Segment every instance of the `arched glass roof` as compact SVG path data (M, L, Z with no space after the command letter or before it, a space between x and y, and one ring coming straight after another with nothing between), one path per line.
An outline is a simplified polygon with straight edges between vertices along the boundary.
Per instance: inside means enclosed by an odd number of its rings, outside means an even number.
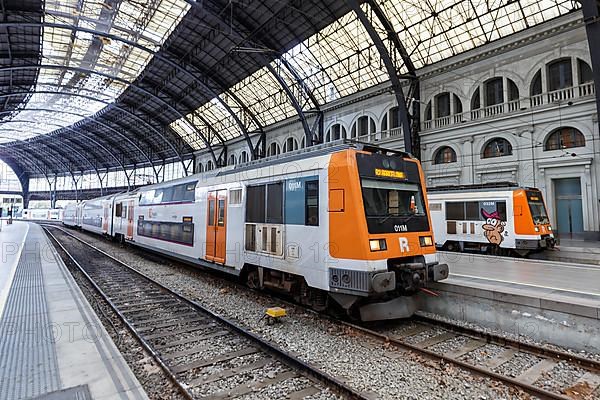
M24 36L29 38L28 57L6 61L0 75L5 100L0 119L0 155L27 176L44 176L81 171L150 167L157 172L165 162L177 162L187 170L196 150L224 148L226 141L252 133L289 118L305 118L303 126L324 105L388 81L389 73L374 42L383 41L399 74L411 74L418 69L578 9L579 3L567 0L357 0L368 21L361 20L352 7L353 1L331 0L308 0L285 2L274 0L243 2L212 0L149 0L145 2L114 0L21 0L8 6L15 7L8 35L12 42L0 56L17 48ZM37 20L18 7L36 5ZM25 83L13 85L14 78L23 75Z
M578 7L578 3L567 0L375 0L390 22L416 68L423 67L573 11ZM349 12L320 31L281 55L301 78L304 85L322 105L386 81L388 76L377 49L354 12ZM240 99L264 126L295 116L296 112L281 86L267 68L263 67L229 89ZM218 101L207 102L189 115L199 129L205 129L207 123L221 132L226 139L242 136L242 132L228 113L221 109ZM206 147L192 132L191 124L180 119L172 123L171 127L192 147L197 150ZM298 82L278 59L270 64L298 94L302 92ZM362 4L363 9L371 18L373 24L383 39L386 35L385 29L372 13L368 4ZM396 67L402 74L407 71L400 54L395 54ZM270 53L269 49L259 48L249 48L244 51ZM306 104L306 109L315 108L316 104ZM201 114L205 119L194 118L193 114Z
M164 41L186 13L190 6L184 0L151 0L147 2L124 1L56 0L46 0L43 25L41 66L33 93L22 109L3 122L1 142L20 140L51 132L74 123L99 111L114 101L143 70L153 54L131 45L126 41L138 43L154 52L158 50Z

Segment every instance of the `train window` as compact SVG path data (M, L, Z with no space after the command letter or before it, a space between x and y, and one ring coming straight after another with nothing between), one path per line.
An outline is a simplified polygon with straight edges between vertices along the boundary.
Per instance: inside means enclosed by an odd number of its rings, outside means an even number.
M209 201L208 218L208 225L210 226L214 226L215 214L215 201L214 199L210 199Z
M256 251L256 225L254 224L246 224L245 233L245 249L249 251Z
M163 196L163 191L162 189L158 189L154 191L154 196L152 201L151 204L156 204L161 203Z
M117 203L115 209L115 216L117 217L121 217L122 215L122 203Z
M248 186L247 190L246 203L246 222L255 223L265 223L265 185L258 185L256 186Z
M170 187L162 189L163 193L161 202L166 203L174 201L173 194L174 196L174 187Z
M446 220L465 220L465 211L464 202L446 202Z
M506 202L504 201L500 201L496 202L496 209L499 215L501 220L506 221Z
M282 181L277 183L267 185L267 198L266 221L268 223L272 223L279 224L283 223L283 185Z
M466 211L465 219L468 220L481 220L481 218L479 206L479 202L475 201L470 201L465 203Z
M225 200L223 199L219 199L218 202L218 220L217 222L218 226L224 226L225 222Z
M319 183L317 179L312 181L307 181L305 194L306 198L305 205L305 225L312 226L319 226Z
M241 204L242 200L242 189L231 189L229 193L229 204L232 205L237 205Z

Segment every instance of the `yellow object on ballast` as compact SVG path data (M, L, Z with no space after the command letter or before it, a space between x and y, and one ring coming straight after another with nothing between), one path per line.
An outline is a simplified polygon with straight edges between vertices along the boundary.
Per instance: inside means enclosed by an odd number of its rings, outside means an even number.
M271 307L266 310L266 315L272 318L278 318L283 317L287 315L286 310L280 307Z

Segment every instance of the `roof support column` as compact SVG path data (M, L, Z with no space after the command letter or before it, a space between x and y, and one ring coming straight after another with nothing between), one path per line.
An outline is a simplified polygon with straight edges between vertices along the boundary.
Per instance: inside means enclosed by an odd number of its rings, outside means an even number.
M598 119L600 116L600 43L598 43L598 38L600 38L600 0L579 0L582 5L583 16L586 27L587 36L591 59L592 64L592 68L595 86L596 106Z
M404 152L413 153L412 138L412 134L410 126L410 120L403 91L400 80L391 56L383 41L376 31L374 27L362 8L358 0L348 0L348 2L359 19L375 45L380 55L385 66L391 82L393 91L398 104L398 119L403 132L404 144Z

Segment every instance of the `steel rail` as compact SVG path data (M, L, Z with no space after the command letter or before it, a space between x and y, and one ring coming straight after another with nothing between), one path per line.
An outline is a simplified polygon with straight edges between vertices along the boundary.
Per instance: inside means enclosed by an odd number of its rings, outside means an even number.
M257 345L264 351L308 378L313 378L347 398L352 399L367 400L371 397L352 388L340 380L310 364L288 353L279 347L235 323L231 320L208 309L196 302L178 293L135 269L111 255L56 225L43 228L54 240L94 287L103 298L107 302L136 338L159 364L169 377L180 389L185 396L191 399L193 397L166 364L157 352L153 350L151 345L145 341L118 308L94 281L93 279L51 232L50 228L58 230L88 247L94 251L101 254L140 278L157 286L162 290L188 305L249 340Z

